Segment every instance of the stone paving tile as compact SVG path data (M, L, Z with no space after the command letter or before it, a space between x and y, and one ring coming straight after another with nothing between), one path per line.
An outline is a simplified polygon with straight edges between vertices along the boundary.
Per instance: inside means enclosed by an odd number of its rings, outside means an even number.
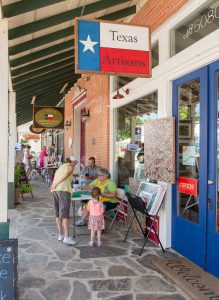
M69 246L57 241L57 234L55 220L53 216L53 202L52 195L46 185L40 181L34 181L34 199L25 194L25 198L17 208L9 211L10 221L10 238L19 238L19 288L20 300L119 300L178 300L189 299L180 288L153 265L152 260L159 257L173 257L177 254L170 250L164 255L159 247L149 241L141 257L139 253L143 240L131 231L126 242L123 241L126 231L123 222L115 222L111 230L106 229L103 235L103 247L88 247L89 233L87 226L78 227L76 232L84 235L77 235L77 243L76 247ZM108 220L105 227L109 227ZM72 225L70 231L72 235Z

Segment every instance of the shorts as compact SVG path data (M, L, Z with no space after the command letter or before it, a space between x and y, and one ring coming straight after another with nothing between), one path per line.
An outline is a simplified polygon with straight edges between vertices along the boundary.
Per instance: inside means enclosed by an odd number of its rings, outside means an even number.
M106 201L104 202L103 203L104 207L105 205L105 210L107 211L113 209L117 207L118 203L114 203Z
M55 191L53 192L54 200L54 211L55 217L66 219L69 219L70 206L71 202L70 193L66 192L59 191Z

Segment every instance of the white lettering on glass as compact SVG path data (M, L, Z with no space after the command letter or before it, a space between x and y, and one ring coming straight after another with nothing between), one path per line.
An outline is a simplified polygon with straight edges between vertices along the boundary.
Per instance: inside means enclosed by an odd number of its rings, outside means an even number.
M202 15L201 17L197 19L187 27L186 33L183 35L183 39L187 39L188 38L194 33L196 33L203 29L209 24L213 23L215 19L218 19L219 17L219 6L218 6L213 9L209 10L206 14Z

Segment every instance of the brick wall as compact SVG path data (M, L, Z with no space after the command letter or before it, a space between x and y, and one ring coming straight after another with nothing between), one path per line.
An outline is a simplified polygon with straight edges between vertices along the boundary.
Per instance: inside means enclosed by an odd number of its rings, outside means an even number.
M185 4L190 0L148 0L147 2L142 8L133 18L130 23L132 24L136 24L150 26L152 32L160 26L170 17L175 13Z
M78 82L79 86L87 90L87 99L86 108L90 110L90 116L86 123L86 148L85 153L86 157L95 156L98 165L108 168L109 166L109 91L109 81L108 76L95 75L91 75L89 81L86 81L84 76ZM184 5L189 0L148 0L146 4L142 8L134 17L130 23L150 26L152 32L156 29L172 15ZM65 119L71 120L72 127L65 131L65 158L74 153L68 144L70 135L73 139L73 111L72 106L70 103L73 97L75 88L73 88L66 97L65 102Z
M91 80L86 81L84 76L78 81L78 85L86 90L87 90L87 94L86 109L89 109L90 113L90 116L86 122L85 151L86 157L93 156L95 157L98 165L108 168L109 166L109 80L108 76L94 75L87 77ZM73 150L68 145L69 137L72 136L73 138L73 112L72 105L70 104L74 94L76 88L73 88L66 97L65 102L65 119L71 120L72 127L65 131L65 157L73 154Z
M73 111L71 101L73 97L74 88L66 95L65 100L65 123L66 121L66 120L71 121L71 127L68 127L68 129L65 129L64 143L65 157L66 158L73 154L73 152L72 147L69 147L69 140L70 136L73 140Z

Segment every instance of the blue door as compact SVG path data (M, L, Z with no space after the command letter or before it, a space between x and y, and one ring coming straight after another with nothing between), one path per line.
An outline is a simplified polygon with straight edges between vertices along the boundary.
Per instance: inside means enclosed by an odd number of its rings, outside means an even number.
M173 82L173 114L176 119L176 151L177 183L173 186L172 233L172 247L177 251L204 269L219 277L219 220L218 185L219 179L218 175L219 161L219 65L219 61L182 77Z
M209 142L208 167L208 211L207 237L206 260L206 268L210 273L214 274L219 278L219 60L209 66L209 128L208 132Z

